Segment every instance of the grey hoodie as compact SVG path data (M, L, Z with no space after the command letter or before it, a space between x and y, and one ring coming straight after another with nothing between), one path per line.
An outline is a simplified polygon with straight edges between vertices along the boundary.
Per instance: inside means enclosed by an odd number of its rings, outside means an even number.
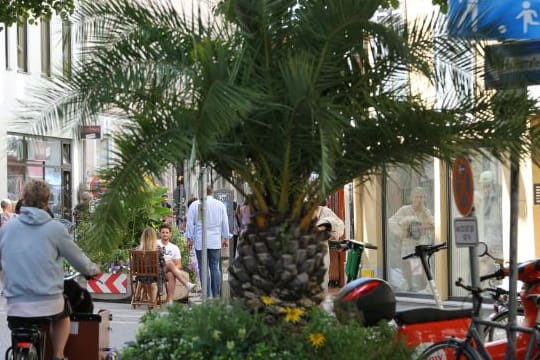
M66 258L75 269L86 275L94 275L100 272L99 267L91 261L74 242L68 234L64 226L58 221L51 219L47 212L41 209L32 207L22 207L19 216L9 221L0 228L0 265L4 273L4 295L10 303L14 303L45 300L60 299L63 291L63 262L62 258Z

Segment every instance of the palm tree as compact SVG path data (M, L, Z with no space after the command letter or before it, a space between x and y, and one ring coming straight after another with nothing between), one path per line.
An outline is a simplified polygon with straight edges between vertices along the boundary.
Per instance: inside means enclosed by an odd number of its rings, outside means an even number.
M531 103L508 92L504 97L514 102L501 121L491 109L493 93L475 89L476 96L448 95L438 106L410 91L410 74L432 81L436 78L461 89L461 79L442 76L453 68L478 73L469 60L472 48L481 45L445 38L443 18L435 16L405 28L391 17L382 23L370 20L384 0L223 0L216 9L216 16L205 16L203 12L182 13L174 9L169 2L112 0L83 1L74 18L87 44L70 77L56 79L27 105L27 117L44 129L92 123L96 115L105 114L121 124L123 131L116 136L117 153L112 167L105 172L109 186L97 208L93 235L109 247L121 236L129 217L124 206L141 189L145 175L158 175L167 167L192 156L235 185L236 176L248 185L256 203L255 222L239 243L239 256L230 266L232 295L246 299L253 307L262 306L261 296L270 296L282 303L310 307L323 300L320 285L323 276L321 242L312 229L312 213L319 203L330 193L356 178L365 179L381 170L384 165L400 163L415 166L431 156L450 161L458 154L485 151L502 159L510 151L525 153L538 147L538 129L526 127L523 117L533 111ZM447 67L442 71L433 67L433 53Z

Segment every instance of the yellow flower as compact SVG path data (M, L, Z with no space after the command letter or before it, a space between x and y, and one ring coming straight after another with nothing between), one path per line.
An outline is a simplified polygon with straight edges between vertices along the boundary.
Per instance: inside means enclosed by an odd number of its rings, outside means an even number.
M284 308L279 310L286 313L285 318L285 322L297 323L300 319L304 312L302 309L292 308Z
M323 333L310 333L309 336L309 340L313 347L318 348L322 346L326 341L326 339Z
M265 306L273 305L275 303L274 299L270 296L261 296L261 299Z

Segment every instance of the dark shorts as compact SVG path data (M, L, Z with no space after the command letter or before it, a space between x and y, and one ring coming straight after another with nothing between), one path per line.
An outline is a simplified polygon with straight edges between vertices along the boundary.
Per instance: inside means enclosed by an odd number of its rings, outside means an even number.
M157 277L153 276L138 276L137 278L136 276L136 281L140 282L144 284L149 284L154 283L158 281Z
M63 311L57 314L50 315L41 317L27 317L7 316L7 320L9 329L21 327L27 327L30 325L48 325L50 322L68 317L72 314L72 311L68 301L67 302L64 296L64 307Z

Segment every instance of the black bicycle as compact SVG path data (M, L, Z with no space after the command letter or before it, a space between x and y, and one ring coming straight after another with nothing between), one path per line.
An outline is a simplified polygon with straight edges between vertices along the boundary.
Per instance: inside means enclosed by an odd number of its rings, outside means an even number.
M20 317L15 317L10 320L11 336L11 345L6 351L5 356L5 360L45 360L45 346L47 329L51 321L44 319L28 319ZM91 296L84 291L70 295L70 289L77 286L75 280L77 277L82 276L80 273L76 272L64 276L64 294L70 298L70 304L73 309L77 309L81 308L88 312L92 312L93 307Z

